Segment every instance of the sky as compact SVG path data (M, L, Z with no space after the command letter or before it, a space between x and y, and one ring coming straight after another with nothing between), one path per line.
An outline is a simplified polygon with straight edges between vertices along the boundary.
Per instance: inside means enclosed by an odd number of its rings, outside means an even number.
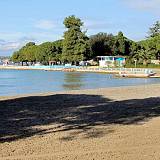
M64 18L68 16L73 15L80 18L84 23L83 30L86 30L88 36L96 34L100 32L111 33L115 35L121 30L125 36L133 40L138 41L143 39L147 36L148 28L152 26L155 21L160 20L160 0L0 0L0 56L10 55L28 42L33 41L37 44L42 43L46 41L53 41L58 39L63 38L63 34L65 30L63 23Z

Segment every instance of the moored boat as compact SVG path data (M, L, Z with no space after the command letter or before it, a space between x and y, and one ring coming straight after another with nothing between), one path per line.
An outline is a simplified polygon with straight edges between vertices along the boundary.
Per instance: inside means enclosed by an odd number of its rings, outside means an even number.
M145 72L133 71L132 71L119 72L119 74L115 76L123 77L132 78L148 78L155 75L156 73L150 70L146 70Z

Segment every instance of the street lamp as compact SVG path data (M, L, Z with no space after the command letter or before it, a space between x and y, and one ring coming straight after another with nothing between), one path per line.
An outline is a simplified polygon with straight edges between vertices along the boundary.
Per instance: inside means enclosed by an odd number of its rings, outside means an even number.
M135 64L135 69L137 66L137 59L134 60Z

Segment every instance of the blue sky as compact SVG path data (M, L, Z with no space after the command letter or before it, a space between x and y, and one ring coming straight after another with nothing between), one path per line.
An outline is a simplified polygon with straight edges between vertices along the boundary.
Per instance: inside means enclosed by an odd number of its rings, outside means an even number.
M18 49L26 43L30 41L34 41L38 44L47 41L53 41L62 38L65 29L63 25L63 21L65 17L71 15L75 15L80 18L81 18L84 23L83 29L87 30L87 34L90 35L95 34L99 32L103 32L117 34L118 31L122 31L124 35L131 39L138 41L139 40L144 39L147 34L148 29L155 21L160 20L160 0L78 0L80 1L72 0L8 0L0 0L0 55L11 55L13 51Z

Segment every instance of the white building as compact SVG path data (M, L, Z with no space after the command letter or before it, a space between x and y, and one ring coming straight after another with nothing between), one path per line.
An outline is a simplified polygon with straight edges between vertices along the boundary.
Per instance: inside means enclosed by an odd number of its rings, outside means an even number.
M125 58L122 56L98 56L99 62L99 66L102 67L123 67L125 64Z

